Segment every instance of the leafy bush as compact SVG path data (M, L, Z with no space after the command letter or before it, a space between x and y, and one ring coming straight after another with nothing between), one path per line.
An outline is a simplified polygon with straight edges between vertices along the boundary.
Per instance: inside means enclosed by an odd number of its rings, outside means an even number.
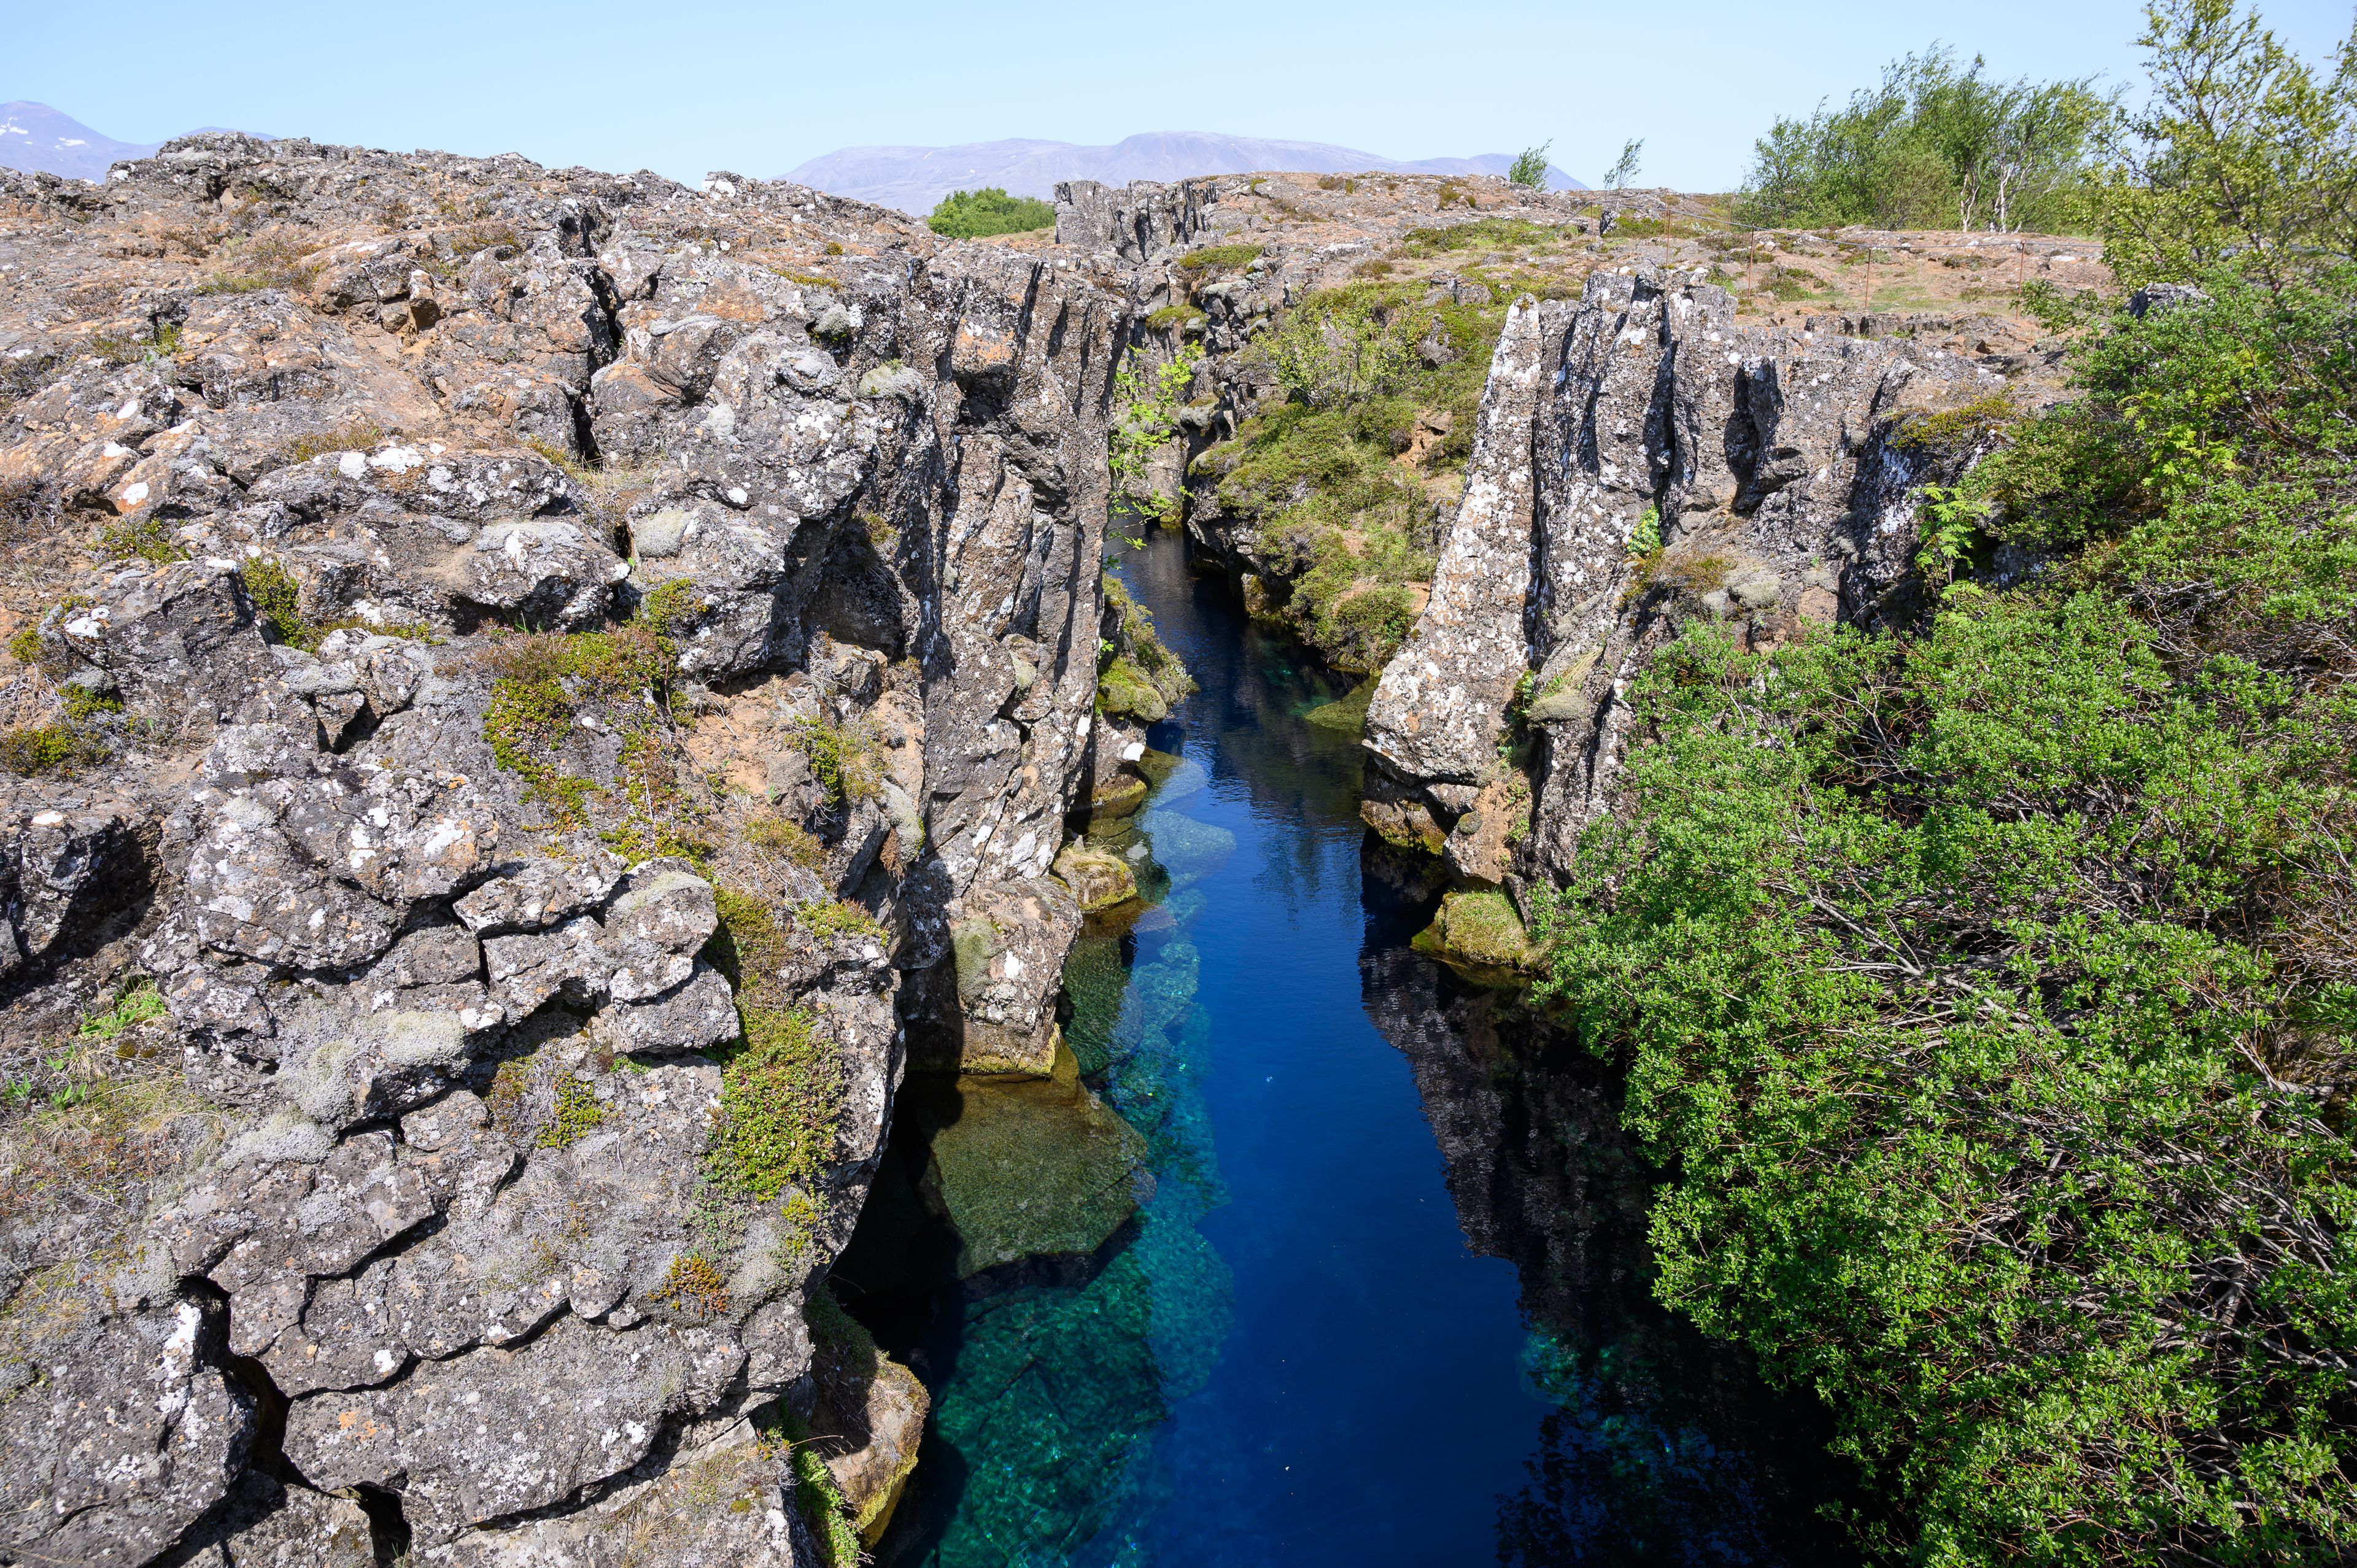
M172 539L161 522L152 516L136 521L119 521L102 527L98 542L102 550L119 559L144 559L160 565L188 559L187 551Z
M1536 189L1545 189L1548 166L1547 157L1551 141L1526 149L1514 159L1508 173L1508 179L1512 185Z
M1652 1215L1662 1295L1712 1332L1748 1342L1772 1378L1828 1398L1846 1451L1900 1500L1878 1543L1923 1563L2324 1563L2357 1552L2357 1298L2350 1289L2357 1170L2341 1101L2357 1033L2356 879L2357 599L2357 269L2288 268L2254 246L2173 309L2105 317L2072 351L2077 399L2025 419L1991 402L1915 421L1901 440L1996 447L1955 485L1927 492L1917 577L1923 617L1903 634L1824 633L1770 655L1739 653L1716 628L1689 631L1638 685L1621 811L1590 830L1570 884L1535 900L1538 933L1554 946L1543 993L1594 1047L1628 1061L1628 1116L1673 1173ZM2042 564L2007 587L1972 574L2000 541Z
M2127 286L2186 277L2233 259L2273 285L2357 260L2357 35L2344 47L2338 70L2325 77L2295 56L2234 0L2167 0L2149 8L2147 30L2139 41L2148 55L2153 91L2145 106L2127 117L2114 145L2115 164L2100 191L2101 229L2107 263Z
M15 726L0 731L0 768L24 776L67 772L104 760L107 754L102 743L68 725L53 725L35 726Z
M1280 388L1290 397L1318 408L1334 407L1390 390L1397 385L1414 358L1414 347L1391 317L1349 291L1334 291L1288 313L1274 332L1261 339L1258 348Z
M303 615L299 585L284 565L273 559L248 560L240 566L238 574L257 618L282 644L307 651L316 647L323 633L309 624Z
M974 191L955 191L942 198L927 219L928 227L937 233L954 239L969 239L1052 228L1056 219L1052 204L1036 199L1013 197L1001 188L987 188Z
M1201 349L1186 344L1163 364L1147 369L1134 351L1114 376L1114 402L1118 412L1109 429L1108 465L1117 499L1133 512L1159 517L1167 508L1150 487L1151 461L1177 432L1177 414L1204 360Z

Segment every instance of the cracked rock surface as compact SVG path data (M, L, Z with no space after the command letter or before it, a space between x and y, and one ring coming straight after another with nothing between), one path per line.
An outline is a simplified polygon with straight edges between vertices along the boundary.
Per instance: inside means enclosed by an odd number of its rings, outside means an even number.
M55 746L0 778L0 1562L319 1565L390 1560L475 1565L804 1563L817 1561L770 1411L813 1376L805 1307L858 1217L913 1037L954 1063L1039 1054L1079 907L1051 869L1093 781L1109 381L1132 296L1089 257L946 244L897 213L723 174L704 184L207 134L175 143L91 187L0 170L1 726ZM740 1063L762 1063L770 1099L731 1098Z

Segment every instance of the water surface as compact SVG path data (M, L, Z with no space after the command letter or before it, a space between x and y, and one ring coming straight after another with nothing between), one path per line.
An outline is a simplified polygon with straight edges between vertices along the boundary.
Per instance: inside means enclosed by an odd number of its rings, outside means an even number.
M915 1481L877 1554L892 1565L1109 1564L1760 1563L1832 1561L1807 1512L1823 1479L1789 1463L1821 1441L1809 1412L1770 1399L1744 1368L1668 1320L1649 1304L1641 1226L1652 1177L1619 1132L1608 1072L1536 1033L1517 1009L1407 950L1437 890L1366 833L1357 815L1357 737L1303 718L1349 688L1290 640L1247 622L1224 581L1191 575L1182 542L1163 533L1121 570L1202 686L1151 738L1181 761L1136 820L1098 840L1141 869L1147 904L1092 926L1067 963L1068 1036L1080 1074L1138 1135L1137 1214L1092 1252L984 1271L954 1284L935 1261L955 1251L926 1162L991 1090L910 1079L868 1217L838 1271L848 1303L933 1389L936 1411Z

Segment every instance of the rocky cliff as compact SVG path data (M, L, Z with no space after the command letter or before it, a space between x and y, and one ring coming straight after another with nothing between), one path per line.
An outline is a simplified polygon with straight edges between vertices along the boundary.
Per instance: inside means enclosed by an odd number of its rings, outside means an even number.
M130 1563L748 1563L814 1561L780 1425L813 1404L809 1296L856 1218L909 1052L1019 1067L1050 1050L1057 972L1079 912L1051 866L1068 811L1116 766L1120 738L1096 721L1108 382L1131 307L1083 259L944 245L899 216L796 188L715 175L702 188L525 164L202 135L114 169L102 187L0 175L0 510L9 658L0 687L0 1561Z
M1200 546L1235 569L1256 612L1288 621L1341 666L1381 673L1366 708L1367 821L1390 842L1440 855L1457 882L1506 912L1488 959L1514 959L1523 944L1511 908L1494 898L1566 874L1582 828L1609 803L1629 681L1695 617L1727 622L1755 649L1835 621L1877 627L1907 618L1924 485L1952 480L2006 416L2057 396L2057 347L2019 308L2020 284L2090 286L2104 275L2083 242L1946 234L1762 234L1738 231L1709 200L1659 192L1538 193L1489 182L1275 176L1060 189L1059 234L1133 279L1144 315L1140 358L1179 369L1183 395L1151 412L1169 433L1135 507L1179 518ZM1836 312L1897 294L1934 309Z
M1622 693L1651 653L1695 615L1732 623L1748 647L1770 646L1809 626L1885 618L1912 564L1922 483L1946 476L1975 432L1965 418L1943 442L1932 420L2007 391L1996 371L1941 347L1768 326L1738 328L1728 293L1694 274L1647 267L1592 274L1578 301L1520 301L1510 313L1491 366L1463 499L1449 524L1427 604L1406 645L1385 669L1369 708L1370 815L1389 837L1437 843L1458 875L1477 885L1559 874L1570 865L1579 832L1604 804L1621 742ZM1526 728L1534 742L1527 780L1502 751Z

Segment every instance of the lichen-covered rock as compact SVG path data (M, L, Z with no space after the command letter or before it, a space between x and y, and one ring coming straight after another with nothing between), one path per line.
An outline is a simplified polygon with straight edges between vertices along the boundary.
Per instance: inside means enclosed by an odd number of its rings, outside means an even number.
M1077 843L1066 848L1057 858L1055 873L1071 887L1083 915L1108 908L1137 896L1137 882L1127 863L1119 856Z
M1449 961L1488 970L1519 970L1535 967L1540 956L1511 900L1501 892L1477 890L1447 894L1430 926L1415 940L1416 948Z
M209 1332L205 1312L192 1301L161 1309L113 1316L48 1343L34 1380L0 1404L0 1448L11 1456L0 1477L0 1548L20 1561L130 1565L146 1563L168 1547L230 1488L243 1465L256 1423L253 1402L231 1383L200 1339Z
M0 169L12 264L0 317L11 397L0 430L10 642L0 715L70 725L63 771L28 781L0 819L0 1050L102 1011L118 1038L87 1126L0 1104L0 1281L72 1302L65 1337L0 1324L12 1478L5 1554L82 1562L334 1563L359 1527L375 1558L406 1530L414 1560L487 1563L801 1563L814 1560L777 1450L723 1435L810 1377L804 1305L856 1222L913 1041L996 1032L1048 1068L1058 973L1080 911L1051 869L1090 774L1105 502L1104 409L1129 297L1054 258L946 243L898 214L732 176L692 190L657 178L204 134L129 165L77 199ZM804 1043L763 1099L727 1096L737 1039ZM991 928L996 972L961 997L952 929ZM773 1166L726 1161L731 1119L779 1115L744 1144ZM167 227L193 238L167 254L135 239ZM767 909L775 940L720 918ZM202 1331L167 1351L184 1307Z
M489 1348L421 1366L388 1390L307 1395L287 1412L287 1441L307 1479L326 1488L400 1484L414 1541L426 1548L447 1543L470 1526L549 1505L593 1482L628 1470L651 1450L667 1418L710 1406L743 1365L744 1350L724 1333L652 1324L621 1333L567 1318L518 1351Z
M1738 328L1727 294L1682 274L1643 267L1594 273L1579 303L1518 303L1496 349L1464 497L1450 521L1431 596L1406 646L1385 670L1368 714L1368 819L1389 840L1444 853L1473 881L1495 881L1501 846L1458 828L1487 789L1504 782L1497 759L1519 688L1528 694L1519 719L1544 737L1529 832L1515 846L1525 874L1555 875L1570 865L1577 835L1598 809L1621 748L1620 691L1685 614L1729 618L1756 647L1879 601L1903 572L1924 458L1889 439L1903 411L1981 395L1998 383L1993 372L1943 349L1769 327Z

